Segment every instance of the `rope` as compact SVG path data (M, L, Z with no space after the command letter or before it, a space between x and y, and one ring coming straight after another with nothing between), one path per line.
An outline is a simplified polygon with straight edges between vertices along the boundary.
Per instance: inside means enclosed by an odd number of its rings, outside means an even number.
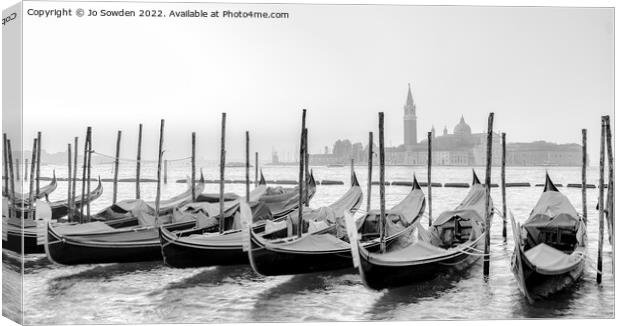
M106 154L95 151L92 151L92 153L97 155L115 160L116 160L116 157L111 155ZM191 156L188 157L172 159L167 159L168 162L173 162L189 160L191 159ZM128 162L137 162L137 159L119 158L119 161ZM159 161L157 160L142 160L139 162L144 163L155 163Z

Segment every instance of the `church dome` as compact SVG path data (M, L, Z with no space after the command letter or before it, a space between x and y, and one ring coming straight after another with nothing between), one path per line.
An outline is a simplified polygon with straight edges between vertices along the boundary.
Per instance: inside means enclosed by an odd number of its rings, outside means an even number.
M466 123L462 115L460 121L455 127L453 133L456 135L471 135L471 130L470 126Z

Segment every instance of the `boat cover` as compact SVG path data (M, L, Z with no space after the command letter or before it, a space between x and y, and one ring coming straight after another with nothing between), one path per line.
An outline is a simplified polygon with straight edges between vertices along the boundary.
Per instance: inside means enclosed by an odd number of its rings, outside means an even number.
M571 269L581 261L583 257L583 252L578 250L571 253L572 254L567 254L544 243L540 243L534 247L524 252L525 256L530 263L536 267L536 270L545 273L561 273Z
M195 234L182 238L185 243L200 245L205 246L226 246L230 247L235 246L241 246L243 239L243 232L240 230L234 230L236 231L221 234L219 233L213 233Z
M528 240L532 246L538 244L541 229L561 229L575 232L578 230L580 219L577 212L566 196L559 192L555 191L545 191L541 196L531 213L529 218L524 222L523 226L526 230L528 234Z
M485 201L486 191L484 186L480 184L473 184L465 198L454 210L442 212L433 222L433 226L440 226L448 222L457 216L465 220L476 219L485 222L484 211L485 213ZM492 198L489 203L489 207L493 207Z
M56 233L63 235L75 235L80 234L99 233L115 231L116 230L105 223L100 221L95 221L97 222L92 222L80 224L67 224L63 223L54 225L54 229Z
M267 243L265 246L269 248L286 249L297 251L312 252L328 251L345 249L346 250L350 249L350 244L337 238L330 234L311 234L288 242L275 244Z
M372 260L379 260L385 262L397 262L412 261L442 256L449 252L448 250L437 247L429 243L422 241L418 241L398 250L390 251L383 254L379 253L368 253Z

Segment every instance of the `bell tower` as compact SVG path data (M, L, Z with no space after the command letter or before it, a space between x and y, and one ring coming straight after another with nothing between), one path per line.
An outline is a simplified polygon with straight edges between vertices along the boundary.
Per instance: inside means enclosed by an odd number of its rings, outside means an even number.
M404 140L405 150L410 150L414 148L417 143L417 127L416 106L413 100L410 84L408 86L408 91L406 101L404 108Z

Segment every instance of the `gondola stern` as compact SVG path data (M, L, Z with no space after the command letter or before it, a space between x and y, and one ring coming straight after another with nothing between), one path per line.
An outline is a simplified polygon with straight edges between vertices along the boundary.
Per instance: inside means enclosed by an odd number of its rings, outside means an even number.
M560 191L558 189L550 178L548 171L546 171L545 184L543 192L553 191L558 192Z
M263 171L261 168L260 172L260 176L259 185L266 185L266 181L264 175L263 176Z
M360 186L356 175L355 171L352 171L351 180L351 187L358 187Z
M412 189L413 190L421 190L421 187L418 182L416 176L414 172L413 182Z
M481 183L475 171L475 170L472 169L473 178L472 182L472 186L474 185L481 184Z

